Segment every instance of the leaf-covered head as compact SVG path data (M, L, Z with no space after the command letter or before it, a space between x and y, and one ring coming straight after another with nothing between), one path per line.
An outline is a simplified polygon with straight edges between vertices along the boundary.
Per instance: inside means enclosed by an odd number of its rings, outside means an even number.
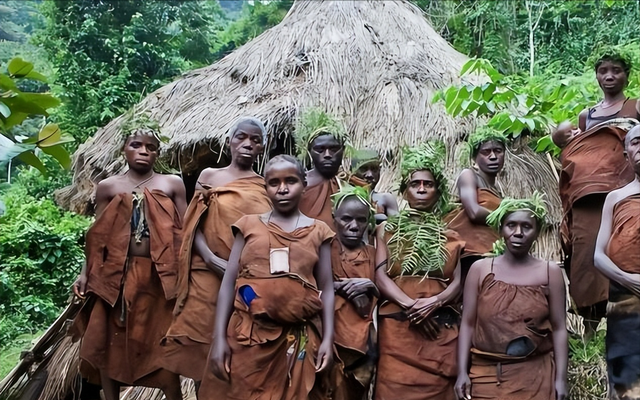
M630 76L635 67L634 64L634 53L624 46L603 45L595 49L595 50L589 58L588 65L592 66L596 72L603 63L609 61L621 66L628 77Z
M315 140L321 136L331 136L344 148L349 142L346 130L342 122L319 108L311 108L306 110L300 115L295 128L295 142L299 159L303 161L307 161L309 152Z
M133 110L126 114L124 119L120 126L124 142L128 139L135 136L152 136L158 141L158 145L168 142L168 138L161 135L160 127L157 121L151 118L148 113L142 113L136 114Z
M370 202L370 193L366 188L354 186L344 185L340 191L332 195L334 222L339 240L346 246L351 248L356 247L361 243L367 228L375 226L375 211Z
M535 219L537 224L538 232L548 226L547 217L547 208L543 196L540 192L535 191L530 199L522 199L506 198L502 200L499 207L487 216L487 225L499 232L501 229L504 221L507 216L517 211L529 211Z
M415 173L420 172L429 172L435 181L435 187L437 190L438 199L432 210L438 214L445 214L450 208L450 198L448 188L448 183L444 173L446 158L446 149L443 143L439 141L428 141L414 147L405 147L402 152L401 171L401 179L400 192L404 194L406 198Z
M380 157L377 151L370 149L361 149L355 151L351 159L351 174L357 178L364 181L369 185L371 189L375 188L380 178L380 163L381 165Z
M495 129L488 126L483 126L476 129L474 133L470 135L467 141L470 153L472 158L475 159L479 152L482 145L488 142L496 142L502 144L503 147L506 147L507 141L507 137L501 132Z

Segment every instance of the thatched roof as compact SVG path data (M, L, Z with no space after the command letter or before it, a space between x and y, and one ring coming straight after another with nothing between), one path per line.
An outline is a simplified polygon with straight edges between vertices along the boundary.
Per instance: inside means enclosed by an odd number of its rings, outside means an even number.
M467 58L456 51L434 31L419 9L406 1L303 1L297 0L282 22L211 66L192 71L147 96L136 108L137 112L147 112L159 121L164 134L172 138L164 150L164 161L187 176L220 162L220 149L227 131L240 115L253 115L264 121L276 152L290 151L292 144L290 136L296 116L305 107L318 106L344 119L354 144L396 153L398 148L432 138L441 138L451 149L475 127L471 119L453 118L447 115L442 104L430 104L435 91L459 82L458 73ZM116 118L78 149L74 157L74 183L57 195L60 205L78 212L85 211L96 182L124 169L124 161L119 152L122 142L119 126L121 118ZM506 180L514 185L507 190L511 195L528 195L536 187L550 193L554 206L559 207L555 181L544 158L526 151L506 170ZM390 188L395 179L396 156L392 156L381 182L382 187ZM453 176L458 170L452 156L448 170Z

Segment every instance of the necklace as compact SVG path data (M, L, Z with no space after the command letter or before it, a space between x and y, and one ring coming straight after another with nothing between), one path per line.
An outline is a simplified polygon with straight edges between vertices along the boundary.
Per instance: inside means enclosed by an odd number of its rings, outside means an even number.
M607 109L612 107L618 104L623 101L626 101L627 99L626 97L613 103L605 106L604 104L604 100L602 101L601 101L600 105L601 109Z
M135 184L134 188L140 188L140 186L150 181L154 178L155 174L155 171L152 171L152 174L147 178L143 180L136 184L131 178L128 172L128 170L126 174L131 183Z

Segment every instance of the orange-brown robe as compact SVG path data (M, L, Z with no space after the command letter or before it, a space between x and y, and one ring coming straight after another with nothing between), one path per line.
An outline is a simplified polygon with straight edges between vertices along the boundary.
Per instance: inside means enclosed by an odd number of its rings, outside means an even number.
M300 211L308 217L322 221L334 231L335 231L332 213L332 205L331 196L340 190L341 184L337 176L329 180L322 178L322 182L314 186L306 188L302 196L299 206Z
M449 228L457 232L465 243L465 248L462 255L463 259L469 257L482 257L493 250L493 243L499 239L498 234L491 228L485 224L476 224L470 220L462 205L448 214L445 218ZM477 189L477 201L480 206L492 211L498 208L502 199L500 195L483 183L483 181L476 173Z
M564 216L561 229L563 248L569 259L569 282L570 293L578 308L588 307L608 299L608 281L594 266L595 243L600 224L602 208L607 193L631 181L634 176L633 170L625 159L623 153L624 149L623 141L627 131L614 126L603 126L590 129L575 137L563 150L561 155L562 169L560 177L559 192L562 201Z
M258 176L254 176L235 180L223 187L198 191L191 202L185 216L184 240L180 251L179 266L178 295L174 320L164 339L166 369L198 381L201 379L208 357L215 318L215 312L221 277L207 267L201 257L192 251L196 229L202 229L208 246L219 258L228 259L234 239L231 225L245 215L265 212L271 209L271 204L266 194L264 179Z
M608 366L609 382L615 386L621 398L626 391L635 391L636 395L628 398L636 398L640 385L640 298L614 281L611 281L607 311L606 357ZM612 234L607 246L606 252L610 259L623 271L634 274L640 274L640 194L636 194L623 199L614 206L612 225Z
M233 227L245 237L245 243L240 259L233 313L228 324L227 338L231 351L230 382L224 382L217 379L207 367L198 396L203 399L302 400L310 396L316 380L314 362L321 342L319 313L323 307L314 274L314 269L319 259L319 247L334 235L327 225L318 220L308 227L298 228L292 232L285 232L269 221L266 215L248 215L239 220ZM289 248L289 273L270 274L270 248ZM249 288L256 296L244 295Z
M373 371L374 331L373 322L373 309L377 299L369 297L369 303L366 309L367 314L364 318L354 304L347 299L336 294L335 301L335 335L334 340L341 363L336 362L336 371L341 374L341 379L336 379L336 386L333 399L338 400L362 400L369 388ZM368 245L364 245L356 249L348 249L341 245L338 239L333 239L331 247L333 276L335 282L351 278L366 278L375 283L375 247Z
M177 267L177 250L181 241L182 219L172 200L161 191L145 189L143 201L149 232L151 258L127 256L131 237L131 220L133 208L133 196L129 193L123 193L114 197L88 231L86 240L87 280L86 292L92 297L92 307L86 307L77 320L78 326L84 333L80 349L80 358L94 369L105 370L110 378L129 385L141 384L145 386L160 387L164 384L145 377L161 369L163 353L160 342L171 322L176 293ZM83 367L83 372L96 372Z
M555 372L553 356L553 345L549 303L547 298L548 286L519 286L496 280L494 274L490 272L483 281L478 295L476 320L472 342L472 357L470 373L471 387L471 398L476 399L543 400L555 400Z
M456 355L459 326L459 304L443 307L436 311L432 317L440 326L440 332L436 340L428 340L418 330L411 326L405 311L399 306L388 301L381 304L379 312L379 358L375 388L375 400L401 399L406 400L430 399L437 400L455 400L454 386L457 373ZM446 247L449 257L441 273L431 273L429 277L401 275L402 268L399 262L393 263L387 273L401 289L411 298L427 298L441 293L452 281L454 272L459 260L464 244L455 232L448 230Z

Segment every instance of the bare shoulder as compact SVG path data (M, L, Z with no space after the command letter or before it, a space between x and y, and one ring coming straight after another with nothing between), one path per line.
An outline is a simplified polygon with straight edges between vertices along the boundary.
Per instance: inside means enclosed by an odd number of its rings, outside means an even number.
M96 190L96 196L105 195L114 195L117 188L122 181L123 177L122 175L116 175L107 178L98 182Z
M469 271L469 275L475 276L480 279L484 278L491 270L491 263L493 262L493 258L489 257L487 258L483 258L477 261L472 264Z
M220 186L217 183L224 170L223 168L213 168L209 167L204 169L200 174L197 181L197 187L201 187L202 185L206 185L214 187Z
M472 169L468 168L462 171L458 177L457 182L458 185L476 185L475 173Z

